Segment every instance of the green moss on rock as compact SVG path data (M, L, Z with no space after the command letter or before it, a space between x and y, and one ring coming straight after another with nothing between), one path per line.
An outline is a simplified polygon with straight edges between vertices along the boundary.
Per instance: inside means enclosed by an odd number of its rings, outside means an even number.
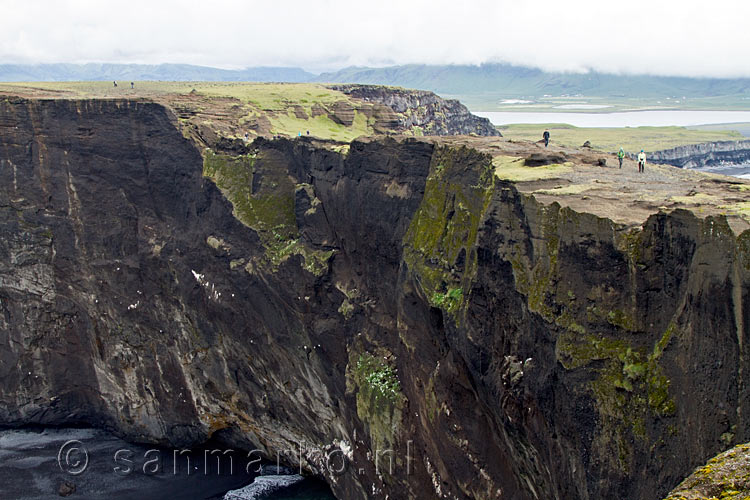
M373 395L378 406L392 404L396 401L400 394L400 383L395 370L386 360L368 353L364 353L359 355L355 369L355 378L361 391L365 392L369 395Z
M674 400L669 393L670 383L658 362L677 329L675 323L671 323L651 351L634 347L627 340L593 335L580 335L570 331L559 336L556 347L558 361L568 370L578 369L596 362L600 364L590 385L591 393L596 400L596 406L603 426L599 438L618 447L620 466L626 468L632 454L631 437L646 442L648 438L645 423L648 419L656 419L673 415L677 412Z
M633 265L640 263L642 259L642 230L638 229L633 229L627 232L617 233L616 242L617 248L628 256L631 263Z
M740 258L740 263L744 269L750 271L750 230L746 230L740 234L737 238L739 258Z
M354 308L353 304L346 298L342 303L338 309L338 312L347 319L351 318L352 314L353 314Z
M277 269L279 265L292 255L301 255L304 259L303 268L316 275L321 275L327 268L327 262L333 252L307 248L300 237L295 216L295 185L284 168L268 168L261 173L256 170L257 164L262 157L255 153L235 156L215 153L209 149L205 151L203 175L212 180L232 204L235 217L257 233L266 251L264 263L272 269ZM253 192L253 185L258 188Z
M745 443L737 446L714 457L703 466L698 468L669 494L665 500L733 499L740 500L750 500L750 443Z
M460 305L463 297L463 290L460 288L453 288L444 293L435 292L431 300L432 305L445 310L450 313L455 313Z
M614 326L621 328L627 331L636 331L637 327L635 319L633 316L625 312L620 309L614 309L616 310L609 311L607 315L607 321Z
M349 364L347 368L348 390L356 391L356 401L357 415L366 427L370 437L370 444L373 455L378 461L383 460L378 466L384 470L388 470L388 457L379 457L379 453L394 449L400 430L403 409L406 399L401 390L401 385L391 354L384 349L379 349L375 352L360 351L354 347L349 353Z
M456 318L465 300L464 290L468 290L476 273L476 241L481 220L489 204L494 187L491 162L488 157L484 165L477 165L476 159L467 148L438 147L432 157L430 174L427 180L423 199L404 237L404 260L433 305L444 310ZM468 186L458 178L463 174L479 178L476 185Z

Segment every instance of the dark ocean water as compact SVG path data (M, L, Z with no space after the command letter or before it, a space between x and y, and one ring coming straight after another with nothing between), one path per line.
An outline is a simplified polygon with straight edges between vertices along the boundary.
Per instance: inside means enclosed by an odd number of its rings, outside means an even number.
M713 173L725 175L729 175L747 179L750 179L750 164L741 164L743 165L721 166L711 167L707 167L696 169L700 171Z
M195 448L176 456L175 450L128 443L108 433L93 429L26 429L22 430L0 430L0 499L37 500L58 498L59 486L65 482L75 486L75 492L69 498L84 498L88 500L222 499L226 492L244 487L255 480L258 466L243 453L233 451L234 459L230 462L226 453L220 458L210 453L220 448ZM283 476L263 476L262 483L273 486L241 498L249 500L334 500L330 490L324 483L313 479L296 477L295 481L285 481Z

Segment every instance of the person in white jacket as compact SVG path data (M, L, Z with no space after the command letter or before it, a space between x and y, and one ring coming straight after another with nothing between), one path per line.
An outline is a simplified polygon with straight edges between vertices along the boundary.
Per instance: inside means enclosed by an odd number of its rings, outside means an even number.
M637 158L638 162L638 169L639 173L643 173L645 170L646 159L646 155L643 149L642 149Z

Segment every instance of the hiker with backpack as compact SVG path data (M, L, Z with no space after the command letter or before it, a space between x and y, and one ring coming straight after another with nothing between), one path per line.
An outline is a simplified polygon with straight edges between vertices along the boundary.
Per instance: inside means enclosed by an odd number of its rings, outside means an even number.
M624 150L621 146L617 155L619 162L619 168L621 169L623 165L624 156L625 156Z

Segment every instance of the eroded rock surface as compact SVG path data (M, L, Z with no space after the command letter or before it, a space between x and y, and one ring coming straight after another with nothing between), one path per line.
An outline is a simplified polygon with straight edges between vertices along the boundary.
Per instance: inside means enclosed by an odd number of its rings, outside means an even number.
M468 109L456 99L444 99L432 92L397 88L374 85L368 85L346 84L348 85L332 85L331 88L361 100L378 103L392 109L395 115L396 125L389 128L407 130L417 127L426 135L467 135L474 134L482 136L501 136L501 134L487 118L478 117L470 113Z

